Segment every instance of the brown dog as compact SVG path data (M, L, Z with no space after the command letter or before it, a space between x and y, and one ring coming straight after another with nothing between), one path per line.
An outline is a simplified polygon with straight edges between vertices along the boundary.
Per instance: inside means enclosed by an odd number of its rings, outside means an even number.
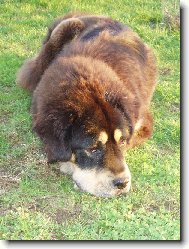
M75 13L67 15L56 20L49 29L41 50L36 57L25 62L18 73L17 82L23 87L33 92L32 110L33 128L43 142L49 162L61 161L61 171L72 175L74 181L79 188L97 196L114 196L129 191L131 184L131 175L128 167L124 159L124 154L127 149L139 144L149 138L152 133L152 117L149 110L152 97L156 83L156 65L154 56L151 49L141 41L138 35L126 26L107 17Z

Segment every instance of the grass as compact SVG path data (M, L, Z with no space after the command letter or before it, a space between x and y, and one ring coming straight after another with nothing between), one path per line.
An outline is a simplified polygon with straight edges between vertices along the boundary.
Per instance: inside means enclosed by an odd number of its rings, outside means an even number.
M0 0L0 135L0 239L5 240L180 240L180 81L179 69L180 49L179 39L180 35L179 24L179 3L172 0L163 1L145 0L103 0L99 1L79 0L65 1L59 0L22 0ZM130 167L133 178L133 188L129 195L111 199L94 197L86 193L77 192L73 187L73 183L69 176L60 175L54 168L49 168L42 150L40 141L31 130L31 117L29 112L31 100L31 96L15 84L15 74L25 59L34 56L39 49L47 28L54 18L75 10L87 11L92 13L108 15L129 25L153 48L156 55L159 71L158 85L153 99L152 110L154 117L154 133L153 138L140 147L129 151L125 158Z

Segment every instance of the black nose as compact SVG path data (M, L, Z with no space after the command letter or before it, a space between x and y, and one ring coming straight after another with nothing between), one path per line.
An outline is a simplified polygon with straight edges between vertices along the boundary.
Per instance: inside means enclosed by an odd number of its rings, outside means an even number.
M119 189L121 189L125 188L127 184L129 181L127 178L118 178L114 180L113 181L113 185Z

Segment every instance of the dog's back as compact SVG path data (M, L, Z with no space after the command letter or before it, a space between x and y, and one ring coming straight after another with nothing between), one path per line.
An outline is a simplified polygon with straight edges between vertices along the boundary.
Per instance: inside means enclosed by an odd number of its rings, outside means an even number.
M58 56L65 57L80 56L89 57L100 62L102 62L111 67L118 76L124 83L126 88L139 95L142 101L145 105L149 105L154 91L156 79L156 67L155 58L152 51L140 38L140 37L127 26L119 22L107 17L79 16L78 18L85 23L86 28L74 39L64 46L64 47Z
M142 42L138 35L125 25L108 17L100 16L95 16L79 13L70 13L61 18L57 18L49 28L46 38L44 39L42 48L38 56L26 62L22 67L17 76L17 82L23 87L29 90L34 91L44 72L57 56L68 57L75 56L77 55L97 59L109 65L118 75L120 79L124 81L126 87L133 91L139 91L142 98L149 105L154 90L156 73L155 64L155 59L150 48Z

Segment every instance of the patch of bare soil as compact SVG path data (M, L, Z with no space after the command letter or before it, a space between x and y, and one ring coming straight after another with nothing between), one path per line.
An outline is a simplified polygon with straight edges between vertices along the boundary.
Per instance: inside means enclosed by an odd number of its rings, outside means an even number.
M44 156L40 150L38 148L32 149L32 145L27 148L26 154L25 152L22 156L14 157L12 157L11 154L3 158L0 163L0 195L8 191L13 188L18 186L22 178L22 177L27 176L36 175L39 173L40 176L45 175L47 175L50 171L46 162L46 160Z
M19 175L15 176L13 176L6 173L8 172L0 172L0 196L13 187L18 187L19 183L21 179Z
M180 103L173 103L170 108L170 111L174 113L176 112L180 112Z
M165 68L161 68L159 71L160 75L164 76L168 76L171 75L172 71L172 69L171 68L163 67Z
M176 30L180 29L180 16L179 14L175 15L169 12L169 10L165 9L164 18L164 23L166 27L170 30Z
M82 206L78 203L73 202L75 201L71 201L63 195L59 195L55 196L49 196L35 197L33 201L24 205L30 212L39 212L43 213L48 217L59 224L65 223L70 221L74 219L77 219L81 216L82 212Z
M62 208L58 208L56 211L55 215L55 219L58 224L61 224L65 222L70 221L74 219L77 219L81 214L81 206L78 204L77 204L70 208L68 207Z

